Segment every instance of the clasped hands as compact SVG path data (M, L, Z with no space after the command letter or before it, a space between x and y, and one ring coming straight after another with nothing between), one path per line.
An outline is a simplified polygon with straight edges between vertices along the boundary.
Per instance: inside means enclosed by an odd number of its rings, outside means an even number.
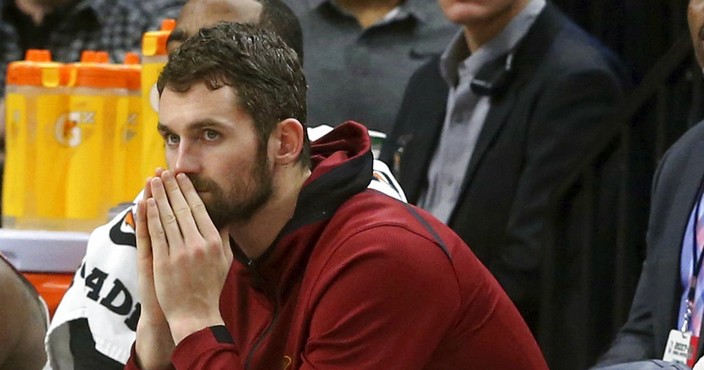
M233 258L227 230L217 230L210 218L204 204L189 178L183 173L176 174L172 171L158 169L154 177L148 178L144 191L144 197L137 202L136 221L136 232L138 255L139 287L142 309L137 332L138 353L144 365L144 357L150 357L140 353L140 340L143 348L153 346L152 351L161 348L163 355L172 351L174 345L190 334L206 327L224 324L219 311L219 299Z

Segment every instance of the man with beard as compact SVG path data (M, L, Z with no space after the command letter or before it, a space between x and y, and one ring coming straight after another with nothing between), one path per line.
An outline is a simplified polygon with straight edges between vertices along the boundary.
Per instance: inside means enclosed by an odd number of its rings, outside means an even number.
M129 350L135 338L136 323L141 309L140 297L137 291L136 270L136 245L133 213L134 207L120 213L105 225L98 228L91 234L85 256L74 278L73 283L64 296L54 316L47 338L48 352L53 369L122 369L129 356ZM303 55L301 32L296 17L283 3L277 0L192 0L185 3L167 43L167 49L172 52L202 27L213 25L220 21L255 23L280 35L285 42L295 50L301 60ZM368 186L404 201L405 196L386 166L378 161L374 161L374 177ZM311 140L320 137L332 128L318 126L307 129Z
M455 233L427 213L368 188L372 167L371 142L364 126L348 120L310 146L306 133L306 84L297 55L272 33L247 25L226 23L202 29L172 54L158 81L160 129L165 142L169 169L148 180L136 211L139 287L142 304L134 350L126 368L253 369L474 369L547 369L544 360L524 321L494 279Z

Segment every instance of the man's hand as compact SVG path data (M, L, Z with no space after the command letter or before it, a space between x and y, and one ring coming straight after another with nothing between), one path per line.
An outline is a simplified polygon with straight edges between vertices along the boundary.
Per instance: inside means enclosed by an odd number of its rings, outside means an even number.
M138 268L138 280L141 305L141 313L137 328L136 350L140 364L143 369L161 369L167 367L170 363L170 358L174 348L173 341L168 323L158 302L154 285L153 260L151 242L147 223L146 200L152 197L150 183L152 178L148 178L142 198L137 204L136 213L136 232ZM160 176L163 170L157 168L156 177Z
M150 188L152 197L146 200L146 210L148 227L153 256L154 285L157 299L168 322L174 342L178 344L182 339L194 332L210 326L223 324L219 309L219 298L229 271L233 258L229 243L229 236L226 231L218 231L211 220L202 201L191 182L185 174L174 175L173 171L164 171L161 176L151 179Z

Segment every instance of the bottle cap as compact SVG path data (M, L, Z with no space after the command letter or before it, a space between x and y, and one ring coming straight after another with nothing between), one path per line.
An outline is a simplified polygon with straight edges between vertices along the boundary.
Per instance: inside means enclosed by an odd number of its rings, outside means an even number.
M126 85L129 90L137 91L141 91L141 67L139 55L137 53L127 52L125 56L122 72L126 81Z
M165 19L162 23L161 31L151 31L144 33L142 41L142 55L145 56L167 55L166 46L168 38L175 25L175 20L171 19Z
M139 54L138 54L134 52L126 52L124 60L124 64L131 65L140 64L140 59Z
M25 54L25 61L44 62L51 62L51 54L49 50L43 49L28 49Z
M64 64L51 61L51 55L49 50L29 49L26 53L26 59L22 61L17 61L9 63L7 71L7 79L6 83L9 85L30 86L34 86L51 88L66 84L62 77L61 70Z
M171 19L167 18L168 19L164 19L161 23L161 30L164 31L169 31L169 32L174 30L176 23L175 19Z

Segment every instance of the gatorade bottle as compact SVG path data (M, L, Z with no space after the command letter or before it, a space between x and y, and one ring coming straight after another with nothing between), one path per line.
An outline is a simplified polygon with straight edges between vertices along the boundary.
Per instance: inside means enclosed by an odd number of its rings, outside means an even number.
M64 138L66 145L71 148L71 156L66 175L67 182L66 197L66 215L75 230L90 230L106 221L109 209L115 204L115 194L121 190L125 172L114 167L117 138L127 119L127 98L126 79L118 66L107 64L107 54L103 52L91 53L87 52L82 55L81 62L70 65L70 78L71 93L69 101L69 114Z
M7 73L6 106L6 152L3 187L3 227L8 228L41 229L57 229L64 216L65 192L63 179L68 157L66 149L57 138L57 130L62 129L62 123L67 111L67 91L62 73L62 63L52 62L49 50L28 50L24 61L13 62L9 64Z
M125 74L127 90L127 95L128 103L126 124L122 132L120 147L123 151L118 151L117 165L122 167L125 174L123 188L119 202L127 202L132 201L144 185L144 177L141 172L142 148L143 135L141 114L142 110L141 77L142 67L140 63L139 55L135 53L127 53L122 67Z
M142 158L141 175L143 179L154 174L154 168L159 167L166 168L164 145L162 139L156 129L158 122L158 92L156 86L159 74L168 60L168 55L166 49L166 44L168 37L175 26L175 20L167 19L162 22L161 30L147 32L143 35L142 46L142 81L141 79L143 104L142 117Z

